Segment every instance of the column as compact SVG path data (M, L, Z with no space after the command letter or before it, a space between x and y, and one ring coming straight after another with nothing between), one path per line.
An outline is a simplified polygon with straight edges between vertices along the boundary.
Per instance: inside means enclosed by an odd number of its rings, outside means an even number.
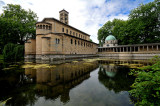
M138 46L138 53L140 50L140 46Z
M157 44L157 46L157 52L159 49Z
M126 52L128 52L128 47L126 47Z
M144 50L144 45L143 47L143 52Z
M120 48L120 53L121 51L121 46Z
M134 47L134 53L135 51L135 45Z
M130 52L132 52L132 47L130 47Z
M148 44L147 46L147 52L148 50Z
M124 51L124 46L123 48L123 53Z
M113 52L115 52L114 48L113 47Z
M153 50L153 44L152 46L152 52Z

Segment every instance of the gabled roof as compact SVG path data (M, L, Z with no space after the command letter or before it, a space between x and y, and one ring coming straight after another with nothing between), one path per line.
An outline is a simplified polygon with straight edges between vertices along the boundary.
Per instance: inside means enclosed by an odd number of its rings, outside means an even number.
M64 25L74 29L88 36L90 36L90 35L76 28L62 22L57 19L53 18L45 18L40 22L38 22L35 24L40 23L44 23L42 22L46 23L45 20L53 20L58 22Z

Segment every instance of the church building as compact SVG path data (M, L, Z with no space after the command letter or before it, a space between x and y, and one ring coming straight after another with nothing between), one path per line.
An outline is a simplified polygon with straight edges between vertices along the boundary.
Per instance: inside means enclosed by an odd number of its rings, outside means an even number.
M58 58L63 58L60 56L65 56L84 55L93 55L97 53L98 44L97 46L97 44L90 41L90 35L80 30L69 25L69 13L65 10L64 9L59 12L59 17L60 19L58 20L54 18L44 18L41 22L37 22L36 25L36 39L29 39L25 44L25 58L47 59L55 58L55 56L58 56Z

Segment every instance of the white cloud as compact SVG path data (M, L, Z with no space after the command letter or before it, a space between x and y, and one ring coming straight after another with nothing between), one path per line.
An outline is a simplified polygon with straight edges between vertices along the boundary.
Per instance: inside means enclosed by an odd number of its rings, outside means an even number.
M144 2L145 3L149 1L147 0L5 0L6 5L7 4L9 3L16 4L20 4L23 8L28 9L28 8L35 12L38 16L40 22L43 18L48 17L53 17L59 19L59 11L63 9L67 10L69 13L69 23L70 25L79 29L91 35L91 39L95 42L98 43L97 36L97 32L101 25L105 24L107 21L112 20L115 18L117 18L127 20L128 18L128 14L129 10L130 10L137 7L138 5L139 4ZM2 13L2 9L0 7L0 13ZM2 1L4 0L0 0ZM150 0L152 1L154 0Z

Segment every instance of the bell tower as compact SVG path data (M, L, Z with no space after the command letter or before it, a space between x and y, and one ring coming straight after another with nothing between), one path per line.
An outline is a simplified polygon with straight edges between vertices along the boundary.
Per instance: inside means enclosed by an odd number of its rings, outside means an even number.
M59 11L59 15L60 21L66 24L69 24L69 18L68 14L69 14L66 10L62 9L64 10Z

